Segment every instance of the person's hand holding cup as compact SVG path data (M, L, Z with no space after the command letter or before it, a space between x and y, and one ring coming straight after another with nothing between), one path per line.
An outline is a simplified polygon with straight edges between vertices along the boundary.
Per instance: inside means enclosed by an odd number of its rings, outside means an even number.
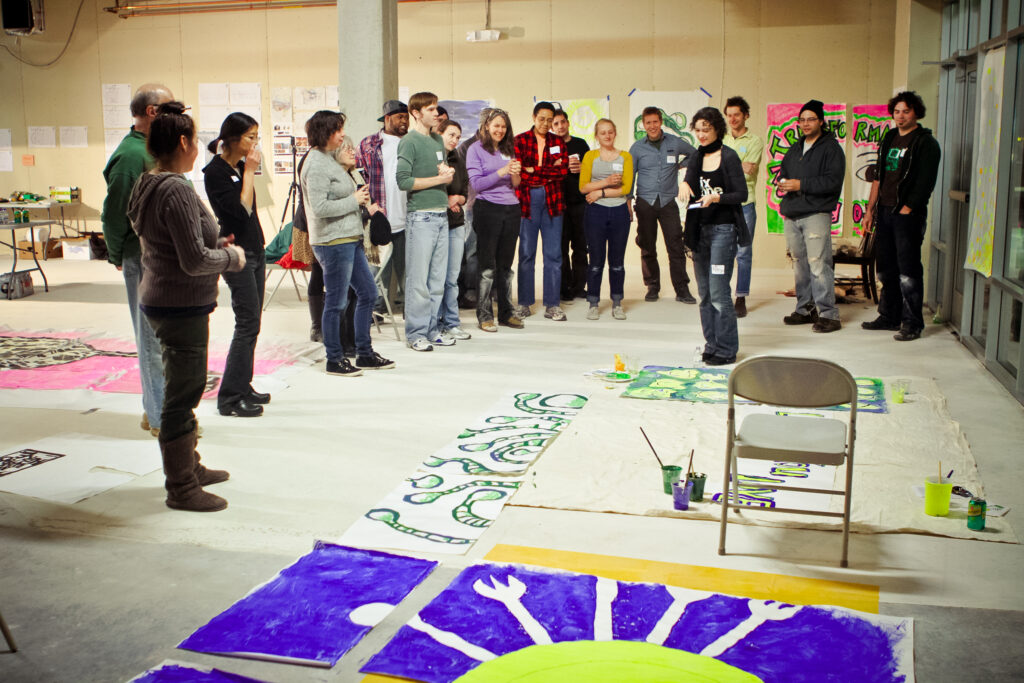
M574 174L579 174L581 167L581 163L580 159L579 154L574 153L569 155L569 171Z
M370 205L370 198L369 189L367 185L363 185L356 189L355 194L358 204L362 206Z

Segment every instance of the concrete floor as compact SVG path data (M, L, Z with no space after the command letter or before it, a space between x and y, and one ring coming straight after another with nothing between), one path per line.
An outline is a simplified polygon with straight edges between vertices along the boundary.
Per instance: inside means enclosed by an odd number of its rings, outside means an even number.
M398 369L351 379L326 377L321 363L295 373L258 420L224 418L206 401L198 411L206 433L200 448L208 465L231 469L232 480L217 489L231 503L227 511L208 515L173 512L163 506L162 476L157 472L70 507L0 492L0 608L21 647L17 654L0 653L0 681L120 681L170 658L215 667L272 681L359 681L358 669L416 609L435 595L460 568L502 543L866 583L879 586L882 613L916 617L915 652L918 681L1024 680L1024 547L1016 545L897 534L851 536L850 569L837 568L838 533L732 525L727 557L717 556L717 523L510 507L464 558L442 558L445 564L333 669L324 670L206 656L174 649L174 644L311 547L314 539L332 540L504 390L533 386L604 391L581 377L585 370L607 366L614 352L629 353L645 364L688 365L701 336L696 308L667 299L644 304L637 255L633 247L627 255L627 320L585 321L583 301L569 307L566 324L530 317L524 331L502 330L426 354L416 354L395 341L389 329L373 338L377 350L398 362ZM861 331L859 323L874 317L873 307L860 303L841 306L845 329L827 336L780 324L793 302L775 294L793 283L789 272L755 271L751 314L740 322L741 355L775 352L837 359L856 375L935 377L977 460L987 499L1014 507L1008 518L1023 539L1024 480L1018 462L1024 437L1024 410L942 326L930 326L921 341L900 345L884 333ZM84 329L130 337L130 325L119 274L108 263L50 261L44 265L52 288L26 299L0 302L0 322L14 329ZM139 457L159 463L157 445L137 428L141 401L134 397L92 396L94 411L61 408L60 392L4 392L0 397L0 447L5 448L59 432L83 432L139 441ZM264 318L264 342L304 340L309 315L285 283ZM212 338L227 341L233 325L225 289L211 323ZM478 332L465 311L466 328Z

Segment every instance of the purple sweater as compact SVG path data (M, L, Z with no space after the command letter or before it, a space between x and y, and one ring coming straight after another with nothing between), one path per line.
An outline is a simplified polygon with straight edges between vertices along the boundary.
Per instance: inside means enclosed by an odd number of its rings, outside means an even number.
M485 150L481 142L477 141L470 146L466 155L466 166L470 184L476 193L476 199L482 199L491 203L501 205L518 205L519 201L513 189L511 177L507 175L502 177L496 172L508 163L508 159L503 159L500 153Z

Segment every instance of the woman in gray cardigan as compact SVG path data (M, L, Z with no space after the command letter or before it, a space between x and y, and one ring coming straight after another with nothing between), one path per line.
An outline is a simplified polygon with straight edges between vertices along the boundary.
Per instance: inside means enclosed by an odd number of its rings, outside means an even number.
M338 376L360 376L364 369L391 369L396 364L373 351L370 339L371 310L377 296L377 288L364 251L361 207L370 204L369 190L365 185L358 187L346 167L354 168L355 160L350 148L343 149L345 115L324 110L315 113L305 124L311 150L302 168L301 184L311 246L324 274L325 299L321 328L327 356L326 373ZM340 337L340 320L348 304L350 285L356 292L355 328L356 358L355 366L345 357Z

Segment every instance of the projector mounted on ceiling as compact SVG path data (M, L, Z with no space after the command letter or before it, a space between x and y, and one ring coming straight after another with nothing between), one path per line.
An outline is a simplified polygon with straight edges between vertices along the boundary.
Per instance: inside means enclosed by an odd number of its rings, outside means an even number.
M494 42L500 40L501 33L499 30L491 29L484 29L482 30L468 31L466 37L467 42Z

